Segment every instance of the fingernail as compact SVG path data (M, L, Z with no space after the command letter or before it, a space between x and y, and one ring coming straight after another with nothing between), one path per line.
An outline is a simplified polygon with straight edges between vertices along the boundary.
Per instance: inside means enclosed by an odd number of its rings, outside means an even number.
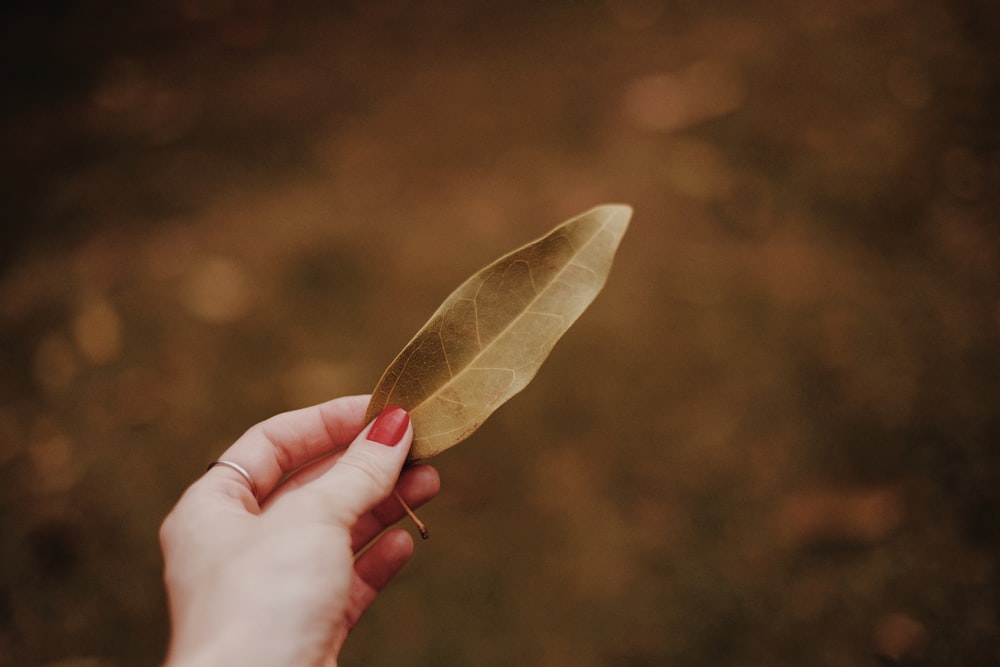
M394 446L400 441L405 433L410 420L408 413L402 408L394 406L389 406L382 411L374 422L367 437L368 440L389 446Z

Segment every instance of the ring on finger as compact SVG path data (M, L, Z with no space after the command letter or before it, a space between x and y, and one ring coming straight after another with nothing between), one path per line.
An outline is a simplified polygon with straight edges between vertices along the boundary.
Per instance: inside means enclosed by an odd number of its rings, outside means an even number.
M238 473L248 482L250 490L255 500L258 500L257 486L248 471L243 467L236 463L227 460L219 459L211 463L206 470L209 470L215 466L220 465L233 469Z

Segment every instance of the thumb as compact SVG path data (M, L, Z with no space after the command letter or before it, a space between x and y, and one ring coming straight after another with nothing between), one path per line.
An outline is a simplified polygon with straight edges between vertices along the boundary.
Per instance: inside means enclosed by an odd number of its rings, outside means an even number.
M387 497L395 486L412 442L413 434L408 413L402 408L391 406L384 409L375 420L360 433L334 465L315 482L323 491L329 502L328 509L351 525L362 515Z

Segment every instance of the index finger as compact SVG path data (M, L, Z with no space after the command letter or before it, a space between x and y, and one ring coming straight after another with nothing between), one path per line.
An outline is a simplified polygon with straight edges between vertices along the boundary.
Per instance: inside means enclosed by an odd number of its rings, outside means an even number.
M365 426L364 418L369 399L368 394L338 398L316 405L279 414L253 426L222 454L218 459L230 461L244 468L252 478L257 488L257 502L262 501L275 487L284 475L324 455L348 445ZM248 495L252 495L249 484L235 470L217 465L209 472L232 483L239 483Z

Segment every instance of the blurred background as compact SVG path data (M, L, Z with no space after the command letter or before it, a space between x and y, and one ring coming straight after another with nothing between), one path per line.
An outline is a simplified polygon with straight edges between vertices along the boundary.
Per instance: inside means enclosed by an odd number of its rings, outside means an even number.
M6 3L0 13L2 67L0 292L0 665L97 666L157 664L168 639L156 529L185 486L248 426L279 411L372 389L383 369L450 291L480 266L599 202L629 202L636 211L606 288L529 385L470 440L436 459L444 490L421 514L433 534L348 640L344 665L991 665L1000 653L1000 310L998 4L989 0L906 2L899 0L599 0L576 2L157 0L143 3Z

